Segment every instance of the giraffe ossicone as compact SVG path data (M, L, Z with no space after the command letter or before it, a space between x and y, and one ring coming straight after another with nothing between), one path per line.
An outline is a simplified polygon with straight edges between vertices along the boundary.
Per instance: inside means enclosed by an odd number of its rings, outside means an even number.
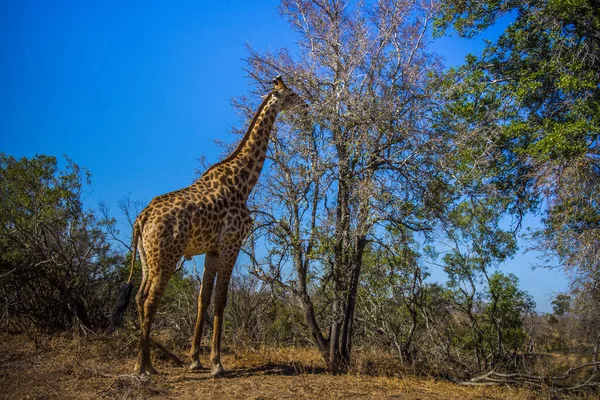
M198 311L191 351L192 361L191 370L202 369L199 358L201 338L213 289L215 289L214 321L211 351L212 375L217 376L224 372L220 358L220 348L224 309L226 305L229 280L241 246L252 224L246 201L260 174L266 157L270 134L277 115L281 111L303 103L279 76L273 80L274 88L263 100L246 133L234 151L227 157L211 167L191 186L156 197L139 215L134 224L132 240L133 244L132 271L135 264L136 249L140 256L142 267L142 281L136 297L140 319L141 335L135 372L142 374L157 373L151 364L149 347L151 327L158 303L181 257L188 259L195 255L205 254L205 265L198 302ZM131 288L131 272L128 284Z

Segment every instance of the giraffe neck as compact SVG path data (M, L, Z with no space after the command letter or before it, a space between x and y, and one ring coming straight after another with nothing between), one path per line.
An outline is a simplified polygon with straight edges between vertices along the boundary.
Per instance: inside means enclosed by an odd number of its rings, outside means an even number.
M211 170L218 174L225 174L220 181L233 185L238 193L239 193L246 199L256 183L260 174L265 160L269 142L270 133L274 124L277 115L281 107L278 100L274 93L270 93L263 101L253 119L247 131L235 150L229 156L206 171L205 175L209 174Z

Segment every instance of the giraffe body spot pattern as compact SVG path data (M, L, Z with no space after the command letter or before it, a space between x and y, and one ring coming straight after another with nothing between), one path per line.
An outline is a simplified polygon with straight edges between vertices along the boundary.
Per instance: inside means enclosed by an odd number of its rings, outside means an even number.
M224 309L226 305L229 281L242 244L252 225L250 214L246 204L247 199L257 181L265 160L270 133L277 115L280 111L302 103L298 96L285 85L280 76L274 79L274 90L265 97L242 140L231 155L211 167L191 186L158 196L141 212L134 224L132 269L135 261L135 252L139 252L142 265L142 281L136 298L140 320L141 333L136 372L142 374L157 373L151 363L149 350L151 326L159 302L169 280L182 257L189 260L193 255L206 254L204 272L198 302L198 311L191 352L193 362L189 369L197 370L202 368L199 358L201 337L213 289L215 293L213 337L211 347L212 374L216 376L225 373L220 361L220 348Z

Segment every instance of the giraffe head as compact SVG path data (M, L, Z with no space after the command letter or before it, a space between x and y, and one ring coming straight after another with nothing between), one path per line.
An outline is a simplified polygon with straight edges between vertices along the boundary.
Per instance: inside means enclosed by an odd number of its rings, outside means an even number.
M306 108L307 106L300 96L299 96L286 86L281 77L282 76L278 76L273 79L274 88L273 95L277 98L281 105L281 110L286 110L297 107Z

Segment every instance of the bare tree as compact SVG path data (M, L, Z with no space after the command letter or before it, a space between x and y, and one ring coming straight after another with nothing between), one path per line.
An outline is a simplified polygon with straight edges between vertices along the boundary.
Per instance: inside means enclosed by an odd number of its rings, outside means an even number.
M257 84L257 91L264 91L263 83L279 73L291 82L311 106L311 112L302 119L286 119L277 132L269 156L271 166L263 176L252 200L256 226L246 250L251 256L254 272L260 278L288 288L301 305L311 337L332 372L346 368L350 358L356 301L365 247L371 241L385 242L385 228L402 225L411 234L429 231L431 211L443 201L436 199L443 191L435 156L439 143L430 134L431 90L428 79L439 72L440 62L426 51L426 34L435 10L431 2L385 0L372 3L337 1L297 1L283 0L280 10L300 37L297 55L286 49L273 53L260 53L249 48L248 72ZM251 105L243 98L233 102L247 116ZM325 301L313 302L316 294Z

